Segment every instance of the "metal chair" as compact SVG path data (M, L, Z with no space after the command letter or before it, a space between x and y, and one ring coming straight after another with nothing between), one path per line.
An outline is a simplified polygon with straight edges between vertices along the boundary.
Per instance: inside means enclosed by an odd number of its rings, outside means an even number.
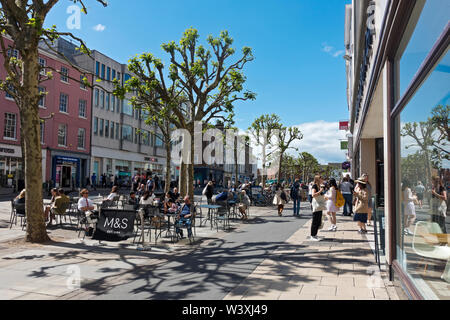
M186 229L186 230L188 234L188 238L191 245L195 242L194 234L196 234L195 226L196 212L196 206L192 205L190 209L191 215L190 219L189 217L190 224L187 224L179 219L175 220L174 227L177 229ZM178 241L180 239L180 235L176 232L175 233ZM181 207L180 209L178 215L181 211ZM194 229L194 232L191 230Z
M64 215L64 220L66 224L67 222L67 215L66 213L69 209L71 205L70 201L60 204L62 205L58 208L53 208L51 211L51 213L55 215L55 220L57 215L58 217L59 215L59 222L61 228L62 226L62 219ZM69 219L70 221L70 216Z
M219 227L219 223L222 223L223 225L224 230L226 230L227 225L229 228L229 207L227 201L220 201L215 204L222 206L220 207L216 213L214 217L214 223L216 224L217 230L218 232Z
M13 224L17 225L17 220L18 216L21 220L21 224L19 225L23 228L21 229L23 230L26 224L26 214L20 212L25 212L25 203L15 204L13 199L12 201L11 199L11 210L10 225L10 229L11 229Z

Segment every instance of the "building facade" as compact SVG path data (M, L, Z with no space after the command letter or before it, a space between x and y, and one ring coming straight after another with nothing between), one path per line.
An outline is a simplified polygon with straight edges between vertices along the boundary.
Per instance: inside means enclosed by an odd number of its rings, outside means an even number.
M412 299L450 299L450 248L448 244L449 217L448 212L448 196L445 201L445 194L449 186L449 148L448 123L450 89L450 59L448 51L450 42L450 26L449 22L450 2L443 0L386 0L368 1L358 0L346 6L346 26L345 33L346 59L351 138L349 148L353 176L358 177L363 173L367 173L372 187L372 195L376 197L376 216L379 220L377 232L382 265L387 267L391 279L405 297Z
M45 121L41 122L41 132L43 181L52 181L53 186L72 190L84 186L83 176L89 173L91 117L91 90L80 83L81 73L64 60L53 54L48 48L42 47L39 52L39 63L43 66L48 68L41 71L43 75L47 71L57 70L53 74L53 78L42 83L38 89L48 94L39 101L39 114ZM14 183L19 190L24 187L23 165L20 141L20 117L18 107L11 96L2 90L0 97L0 187L9 187ZM5 69L0 68L0 77L5 80L6 74ZM19 57L18 51L10 49L12 55ZM5 39L5 43L9 46L14 46L12 41Z

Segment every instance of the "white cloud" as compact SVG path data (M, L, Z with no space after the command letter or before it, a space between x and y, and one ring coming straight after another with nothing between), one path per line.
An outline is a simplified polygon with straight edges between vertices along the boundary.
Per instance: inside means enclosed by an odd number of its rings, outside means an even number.
M344 54L345 51L343 50L339 50L341 51L337 51L337 52L333 54L333 57L337 58L338 57Z
M298 152L289 149L288 153L295 156L302 152L307 152L311 154L322 164L341 162L346 161L346 151L340 149L340 140L347 140L346 136L347 132L339 130L339 122L328 122L321 120L320 121L305 123L294 126L299 128L303 135L303 139L299 141L295 141L292 145L292 147L298 148ZM261 147L260 149L253 140L254 154L260 158ZM244 130L240 130L242 133Z
M107 27L101 24L99 24L94 27L93 28L95 31L99 32L103 32L106 28Z
M335 47L329 46L325 43L323 44L322 45L322 51L327 52L325 53L330 53L334 48Z
M324 43L322 43L322 51L329 54L331 56L335 58L337 58L344 54L346 52L343 50L336 50L333 46L329 46L326 42Z

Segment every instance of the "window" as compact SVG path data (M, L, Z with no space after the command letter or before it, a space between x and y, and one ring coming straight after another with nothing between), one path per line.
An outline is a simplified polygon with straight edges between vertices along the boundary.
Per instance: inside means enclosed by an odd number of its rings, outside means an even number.
M46 88L44 87L38 87L39 91L39 92L41 95L38 105L39 107L43 108L47 107L45 105L46 99L46 95L44 93L46 92Z
M133 128L130 126L126 125L122 125L122 140L133 142Z
M141 137L142 144L148 146L149 144L149 137L150 133L148 131L144 130L143 131Z
M81 149L85 149L85 142L86 130L83 128L79 128L78 131L78 148Z
M58 145L63 147L67 146L67 126L64 124L59 124L58 131Z
M12 140L16 140L16 132L17 118L16 114L12 113L5 113L4 130L4 139Z
M41 144L44 144L44 140L45 128L45 122L41 121L40 124L40 140Z
M126 73L125 75L124 73L124 82L129 81L127 80L131 79L131 76L130 75Z
M109 138L109 120L105 120L105 127L104 129L105 133L105 137L108 138Z
M107 67L106 79L109 81L112 79L110 77L111 69L110 67Z
M102 119L100 119L99 126L99 135L102 136L103 136L104 128L104 120Z
M81 100L80 98L79 103L79 117L83 118L87 118L87 101L85 100Z
M101 69L101 78L104 79L105 79L105 66L106 65L102 64Z
M116 123L116 127L115 129L116 133L115 135L115 139L118 140L120 139L120 124L118 123Z
M123 106L123 110L122 113L126 114L132 117L133 115L133 107L130 102L129 100L125 99Z
M8 57L20 58L19 57L19 53L17 49L13 49L12 48L8 49Z
M98 118L96 117L94 117L94 135L98 135Z
M80 88L85 90L87 89L86 85L84 81L85 75L81 74L80 77Z
M115 110L115 96L113 95L111 95L111 111L114 112Z
M450 61L450 52L447 51L418 89L400 113L395 119L396 127L395 134L397 142L396 159L396 196L398 229L397 230L397 249L399 262L426 300L441 300L448 299L449 293L448 252L446 257L438 254L445 248L436 237L429 238L431 234L450 234L449 216L444 197L447 193L447 203L449 198L448 189L450 182L449 169L450 171L448 124L448 119L450 111L450 96L449 91L450 75L449 71ZM424 258L428 267L424 269Z
M60 104L59 111L64 113L68 113L68 95L61 93L60 96Z
M110 108L110 93L107 93L106 96L106 110L110 111L109 110Z
M163 146L164 145L162 140L157 136L155 136L155 146L158 147L162 148Z
M119 81L120 83L121 81L121 73L119 72L117 72L117 78Z
M45 71L46 64L46 60L43 58L39 57L39 64L41 68L40 70L40 74L45 76L46 74L46 69Z
M115 122L111 121L111 129L110 138L113 139L114 139L115 129Z
M101 90L100 93L100 108L104 109L102 108L104 108L105 92Z
M116 107L116 112L119 113L120 113L121 110L122 100L118 99L116 99L116 104L117 102Z
M98 78L100 74L100 64L97 60L96 65L96 72L95 74Z
M407 88L411 82L414 76L448 23L449 19L450 2L447 0L433 0L431 1L417 1L413 12L412 17L398 50L396 60L400 60L397 65L398 71L398 78L397 98L404 94Z
M67 68L63 66L61 68L60 74L61 72L61 81L68 83L69 81L69 72L68 68Z
M113 80L116 79L116 70L113 69L112 72L112 78Z
M8 83L10 84L7 84L7 86L9 90L9 91L13 92L17 92L16 91L12 84ZM9 92L5 91L5 96L6 98L11 99L13 100L14 98Z
M139 134L138 132L140 131L136 128L133 128L134 134L134 143L137 144L138 144L139 136L138 138Z
M98 107L99 105L99 89L95 89L95 107Z

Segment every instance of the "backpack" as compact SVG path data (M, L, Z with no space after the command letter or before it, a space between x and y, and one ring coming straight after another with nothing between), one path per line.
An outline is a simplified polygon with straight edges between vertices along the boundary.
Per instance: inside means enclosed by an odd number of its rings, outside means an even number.
M290 193L291 199L296 199L300 197L300 190L299 185L295 183L291 188L291 192Z
M339 208L344 206L345 204L345 200L340 190L336 190L336 199L335 206Z

